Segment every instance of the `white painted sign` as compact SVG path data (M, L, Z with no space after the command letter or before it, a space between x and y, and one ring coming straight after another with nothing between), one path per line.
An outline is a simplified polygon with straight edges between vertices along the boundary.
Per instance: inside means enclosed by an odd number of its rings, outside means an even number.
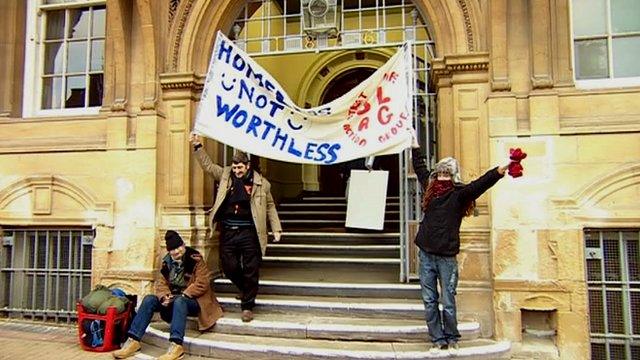
M282 161L322 165L337 163L368 156L398 153L411 145L412 133L412 109L410 87L412 83L411 48L408 43L401 47L393 57L366 80L344 95L328 104L308 109L301 108L294 103L275 79L224 35L218 32L194 127L195 132L252 154Z
M384 226L385 210L386 206L388 179L389 171L377 170L372 171L364 170L352 170L349 180L349 185L347 201L346 227L378 230L382 230Z

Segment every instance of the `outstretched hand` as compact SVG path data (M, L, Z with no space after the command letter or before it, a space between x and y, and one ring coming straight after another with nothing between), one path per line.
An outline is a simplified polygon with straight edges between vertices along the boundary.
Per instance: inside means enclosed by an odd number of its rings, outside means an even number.
M279 242L281 238L282 232L278 231L274 231L276 232L273 232L273 242L275 243Z

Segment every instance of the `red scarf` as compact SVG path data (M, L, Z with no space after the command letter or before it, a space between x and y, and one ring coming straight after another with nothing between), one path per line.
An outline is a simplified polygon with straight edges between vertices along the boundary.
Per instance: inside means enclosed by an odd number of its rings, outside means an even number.
M423 200L422 205L423 211L426 211L427 208L432 199L443 195L447 193L453 189L453 182L449 180L443 181L445 180L433 180L433 182L429 185L428 190Z
M433 187L433 197L438 197L443 195L453 189L453 182L449 180L434 180Z

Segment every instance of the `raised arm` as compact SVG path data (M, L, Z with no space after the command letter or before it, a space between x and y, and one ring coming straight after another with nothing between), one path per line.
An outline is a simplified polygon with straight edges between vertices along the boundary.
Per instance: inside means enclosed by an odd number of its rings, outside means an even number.
M413 147L412 150L412 159L413 167L419 181L423 187L427 185L430 172L427 167L426 157L421 151L419 147L417 148Z
M199 135L192 133L190 137L190 141L193 147L195 156L203 170L210 175L217 181L220 181L223 172L223 168L219 165L213 162L207 154L203 147L202 143L200 139Z
M476 199L479 197L501 179L503 178L508 166L504 166L491 169L482 176L463 187L460 191L460 199L465 202L471 201Z

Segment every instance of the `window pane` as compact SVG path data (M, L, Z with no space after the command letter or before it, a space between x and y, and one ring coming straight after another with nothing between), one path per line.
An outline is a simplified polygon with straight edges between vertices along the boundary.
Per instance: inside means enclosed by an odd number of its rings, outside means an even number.
M68 73L77 72L86 72L86 42L82 41L80 42L70 42L68 45L67 70Z
M85 76L71 76L67 78L66 91L65 104L65 108L84 107L85 91Z
M89 99L89 106L102 106L103 88L103 74L91 74L89 80L90 80Z
M83 9L69 9L69 22L70 20L69 28L69 32L68 37L72 39L84 38L88 38L89 23L89 19L90 13L88 7Z
M54 77L52 78L43 78L42 101L42 109L59 109L61 106L62 82L62 77Z
M574 32L574 36L597 35L602 35L607 33L606 28L606 0L572 0L572 9Z
M96 40L92 41L91 50L91 58L90 71L103 71L104 57L104 40Z
M49 43L45 44L44 65L44 74L58 74L62 73L62 69L63 51L62 42L57 42L53 43Z
M623 77L640 76L640 67L638 64L638 59L640 59L640 36L636 37L614 38L613 41L613 63L614 77Z
M608 78L608 58L606 40L585 40L575 42L576 79L585 79Z
M46 20L47 24L46 29L45 39L62 39L64 32L64 24L65 14L64 10L59 10L55 11L50 11L46 12Z
M611 0L612 30L614 34L623 32L640 31L640 1L636 0Z
M105 28L106 10L104 6L100 6L98 7L94 7L93 14L92 37L105 37Z

